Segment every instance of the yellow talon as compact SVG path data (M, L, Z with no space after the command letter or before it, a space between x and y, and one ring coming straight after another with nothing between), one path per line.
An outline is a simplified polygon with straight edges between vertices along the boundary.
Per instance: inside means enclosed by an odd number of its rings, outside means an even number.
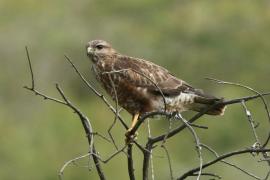
M129 128L125 134L126 138L126 144L128 144L134 141L134 139L135 141L138 134L137 132L134 132L134 134L131 134L132 129L133 129L137 122L139 117L139 113L137 113L133 115L131 127Z

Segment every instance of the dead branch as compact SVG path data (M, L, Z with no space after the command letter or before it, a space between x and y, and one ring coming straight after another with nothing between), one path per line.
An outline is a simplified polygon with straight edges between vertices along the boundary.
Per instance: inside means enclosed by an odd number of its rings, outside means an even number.
M215 159L209 162L202 165L202 169L206 169L205 168L210 166L220 161L229 157L230 157L242 154L251 153L257 153L270 152L270 149L250 149L250 148L248 149L235 151L222 155ZM192 175L200 170L200 167L198 167L193 169L192 169L185 173L181 176L178 178L177 179L177 180L181 180L185 179L189 176Z
M128 145L128 150L127 152L128 156L127 160L128 158L128 172L130 180L135 180L134 170L135 171L133 164L133 157L132 148L133 144L131 143L129 144Z
M29 53L27 46L26 48L27 58L29 65L31 76L31 80L32 82L31 87L25 86L26 89L31 91L35 93L37 95L43 97L46 101L46 99L65 105L73 110L79 117L83 126L88 140L89 148L89 153L91 154L95 154L97 153L94 145L94 140L92 126L88 118L77 108L67 99L64 93L58 84L56 84L56 87L58 91L62 97L64 101L59 100L48 96L36 90L35 86L34 75L31 63L31 61ZM100 180L106 180L105 175L101 167L98 159L96 156L92 156L93 160L94 160L96 169L100 178ZM59 176L62 177L63 172L66 166L65 165L61 168Z
M65 168L71 164L75 164L79 160L86 157L92 157L96 169L100 179L105 180L105 174L101 167L101 163L105 164L110 162L110 160L122 153L126 155L127 160L129 180L136 180L135 174L133 154L133 142L143 155L142 170L143 180L149 180L149 167L151 164L151 171L152 179L154 180L154 164L152 158L154 156L153 151L154 148L163 148L167 157L170 174L170 178L174 179L172 163L168 149L166 147L166 142L172 137L180 133L187 128L191 133L195 141L196 149L199 159L199 166L191 169L178 177L179 180L194 176L199 180L201 176L209 176L213 178L221 178L220 176L214 173L204 172L203 170L210 166L212 166L219 162L221 162L242 172L255 179L262 180L266 180L270 174L270 170L267 174L265 178L261 178L236 165L224 160L230 157L237 156L243 154L252 153L256 155L262 155L261 162L267 162L270 167L270 157L269 155L270 149L266 148L270 140L270 132L268 132L268 136L264 142L257 134L257 126L251 113L245 102L259 98L260 98L264 106L268 121L270 122L270 113L264 96L270 95L270 92L262 93L254 89L239 83L232 83L211 78L207 78L219 84L226 84L244 88L256 94L248 96L224 101L220 101L215 104L196 114L188 120L186 119L176 112L174 113L166 113L166 102L163 93L156 83L152 81L152 79L141 73L131 69L124 69L105 73L108 75L114 91L116 103L115 107L93 86L91 82L87 81L67 55L65 57L79 77L89 90L102 100L102 102L114 113L114 119L108 130L109 139L97 132L94 132L91 124L89 118L82 113L67 97L64 92L58 84L56 84L56 89L61 97L60 99L48 96L36 89L36 85L34 79L34 75L29 53L28 48L25 47L31 78L31 87L25 86L24 88L43 98L66 106L71 109L79 116L88 140L89 148L87 154L71 159L64 164L60 170L59 177L62 178ZM143 146L135 140L121 148L115 143L113 135L111 131L115 124L119 121L124 129L128 129L128 127L124 120L121 116L115 87L111 78L111 73L121 73L129 70L133 71L146 79L154 85L159 90L164 102L164 111L158 112L153 112L141 115L141 116L135 126L129 134L134 134L146 120L149 122L151 117L158 116L162 116L169 121L169 126L168 131L152 138L150 130L150 126L148 123L148 138L146 144ZM207 129L209 127L193 124L197 121L210 110L221 105L230 105L232 104L241 104L247 117L255 142L250 148L237 150L220 155L213 149L206 145L201 143L199 137L194 129L197 128ZM95 148L95 144L94 140L95 136L98 136L112 144L117 149L107 159L103 160ZM211 152L215 155L215 159L205 163L203 163L203 156L201 148L204 148ZM176 119L181 120L182 124L174 128L173 129L171 119ZM160 146L156 145L160 142Z
M234 164L224 160L219 161L222 162L225 164L235 168L252 177L256 179L260 180L262 179L252 173L247 171L248 170L245 170L242 168ZM220 157L218 153L213 149L208 146L209 145L201 144L202 147L213 153L216 157L216 158Z
M169 169L170 173L170 179L173 180L174 180L173 172L171 159L168 151L165 145L163 143L161 146L164 150L167 158L168 160Z

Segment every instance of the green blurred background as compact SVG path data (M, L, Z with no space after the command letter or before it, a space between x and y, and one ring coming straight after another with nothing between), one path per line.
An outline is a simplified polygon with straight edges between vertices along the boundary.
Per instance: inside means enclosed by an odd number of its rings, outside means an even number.
M247 91L236 87L224 86L207 81L203 77L212 77L224 80L246 84L260 91L269 91L270 67L269 63L270 51L270 1L238 0L215 1L181 0L176 1L154 0L138 0L134 1L120 0L76 0L41 1L31 0L0 0L0 56L1 60L0 93L0 179L14 180L21 179L37 180L57 179L57 174L64 162L74 157L87 153L87 141L78 118L67 108L49 101L45 101L22 88L25 85L30 85L30 76L24 46L28 46L31 54L37 87L48 95L59 97L55 89L54 83L59 82L66 94L91 120L94 130L107 136L107 130L113 120L113 115L100 100L87 89L64 58L64 54L69 55L81 71L88 79L95 81L89 69L91 64L85 54L85 45L89 40L102 39L110 41L114 48L125 54L145 58L165 67L178 76L193 85L218 96L222 96L228 99L251 94ZM238 105L231 105L223 117L204 116L199 123L208 126L210 130L197 130L202 142L211 146L221 153L251 146L254 141L242 107ZM194 146L194 140L187 130L166 142L171 156L174 177L178 177L187 170L198 165L198 160ZM110 179L128 179L126 156L122 154L103 166L106 176ZM229 160L263 177L269 168L263 163L256 164L258 157L254 158L250 155L245 155ZM258 131L261 138L265 139L269 127L260 100L247 103L256 121L260 123ZM164 151L160 148L155 148L153 159L156 179L169 179L169 170ZM95 169L91 172L82 167L70 166L65 170L64 179L98 179ZM239 171L221 164L204 171L214 172L226 179L252 179ZM97 137L96 146L101 156L105 159L115 150L112 145ZM151 120L152 133L156 135L166 131L168 124L167 120ZM119 147L124 145L124 130L118 122L112 132ZM141 179L142 154L136 149L135 154L135 174ZM138 141L144 143L148 127L145 123L139 131ZM204 162L213 157L209 152L203 151ZM130 123L130 115L123 113L127 123ZM79 162L80 166L87 165L87 159ZM174 127L180 122L173 122ZM97 89L103 92L98 84Z

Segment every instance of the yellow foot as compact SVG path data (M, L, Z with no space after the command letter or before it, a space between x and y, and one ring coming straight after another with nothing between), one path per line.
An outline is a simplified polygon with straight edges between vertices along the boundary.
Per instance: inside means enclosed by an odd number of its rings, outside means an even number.
M136 131L135 134L131 134L131 129L128 129L126 133L125 132L126 139L125 140L126 144L127 144L134 142L137 138L138 134Z

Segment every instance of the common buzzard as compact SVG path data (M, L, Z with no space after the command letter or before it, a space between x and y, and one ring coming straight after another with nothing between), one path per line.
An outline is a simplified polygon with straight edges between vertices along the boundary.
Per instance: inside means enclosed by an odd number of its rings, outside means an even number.
M93 69L97 79L100 82L107 92L113 99L118 101L118 104L128 111L133 117L132 124L127 133L130 132L136 123L140 115L149 112L159 111L176 112L180 112L190 110L197 111L199 112L212 105L222 99L216 97L204 94L202 91L194 88L184 81L176 77L166 69L151 62L146 60L123 55L114 50L110 44L103 40L94 40L87 43L86 48L88 57L90 58L93 63ZM208 111L206 114L213 115L223 115L225 108L223 104Z

